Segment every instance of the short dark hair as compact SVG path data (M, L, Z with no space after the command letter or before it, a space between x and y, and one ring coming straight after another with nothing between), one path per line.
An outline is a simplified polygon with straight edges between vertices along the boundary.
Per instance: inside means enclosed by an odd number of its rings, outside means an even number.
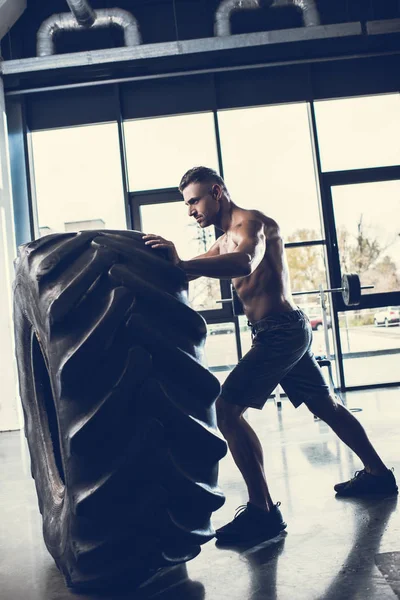
M187 186L192 183L198 183L211 182L219 184L226 192L227 190L224 180L220 177L216 171L210 168L202 166L197 166L199 167L194 167L187 171L182 178L179 187L181 194Z

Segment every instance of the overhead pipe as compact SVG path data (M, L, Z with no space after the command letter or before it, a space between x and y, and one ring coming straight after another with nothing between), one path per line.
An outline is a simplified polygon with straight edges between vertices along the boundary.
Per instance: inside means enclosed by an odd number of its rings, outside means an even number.
M37 34L37 57L50 56L56 54L55 39L60 32L81 30L84 26L92 29L105 28L112 26L118 26L123 30L125 46L130 47L136 46L141 44L141 37L138 23L135 17L128 11L121 9L104 9L93 11L95 19L91 26L87 25L89 13L85 13L83 7L83 3L91 10L87 3L82 1L82 9L79 13L79 18L83 19L86 25L82 25L74 14L68 13L54 14L42 23ZM72 4L74 0L68 0L68 4Z
M86 27L90 27L94 24L96 20L96 16L95 12L91 7L88 0L66 0L69 7L72 13L75 17L77 21L81 26Z
M276 0L274 4L276 6L288 6L293 5L300 9L302 13L303 22L306 27L321 25L320 15L317 7L316 0Z
M231 35L231 24L230 20L233 13L242 10L262 8L261 7L266 4L263 0L222 0L215 15L215 36L227 36ZM272 0L267 5L272 5Z
M215 36L219 37L232 35L231 28L231 17L233 13L241 10L258 9L264 7L276 7L293 5L299 8L302 12L303 22L306 27L320 24L320 17L315 0L222 0L217 10L215 17Z

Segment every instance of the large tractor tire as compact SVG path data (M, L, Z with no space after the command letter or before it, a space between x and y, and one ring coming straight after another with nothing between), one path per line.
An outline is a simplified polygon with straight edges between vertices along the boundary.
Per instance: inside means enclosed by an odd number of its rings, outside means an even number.
M47 548L70 587L78 590L105 589L117 582L138 587L161 568L189 561L200 553L200 546L215 536L210 516L225 503L218 485L218 462L226 454L226 445L216 427L215 404L220 388L218 380L201 364L206 331L205 320L187 305L187 285L184 273L169 262L165 254L146 247L139 232L102 230L50 235L21 247L16 264L14 307L17 358L26 432Z

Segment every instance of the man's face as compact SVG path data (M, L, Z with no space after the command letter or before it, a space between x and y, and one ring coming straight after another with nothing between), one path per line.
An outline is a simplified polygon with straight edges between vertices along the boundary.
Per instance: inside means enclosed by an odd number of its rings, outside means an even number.
M202 229L215 223L220 206L219 199L221 195L221 190L219 184L207 183L191 183L184 189L183 194L184 201L188 209L189 216L195 219Z

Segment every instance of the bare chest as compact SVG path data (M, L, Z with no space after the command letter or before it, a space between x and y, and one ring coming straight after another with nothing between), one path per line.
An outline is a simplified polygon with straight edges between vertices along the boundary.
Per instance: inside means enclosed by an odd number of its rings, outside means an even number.
M226 234L221 237L220 248L219 246L220 252L220 254L225 254L229 253L234 252L237 247L237 243L233 240L231 236Z

